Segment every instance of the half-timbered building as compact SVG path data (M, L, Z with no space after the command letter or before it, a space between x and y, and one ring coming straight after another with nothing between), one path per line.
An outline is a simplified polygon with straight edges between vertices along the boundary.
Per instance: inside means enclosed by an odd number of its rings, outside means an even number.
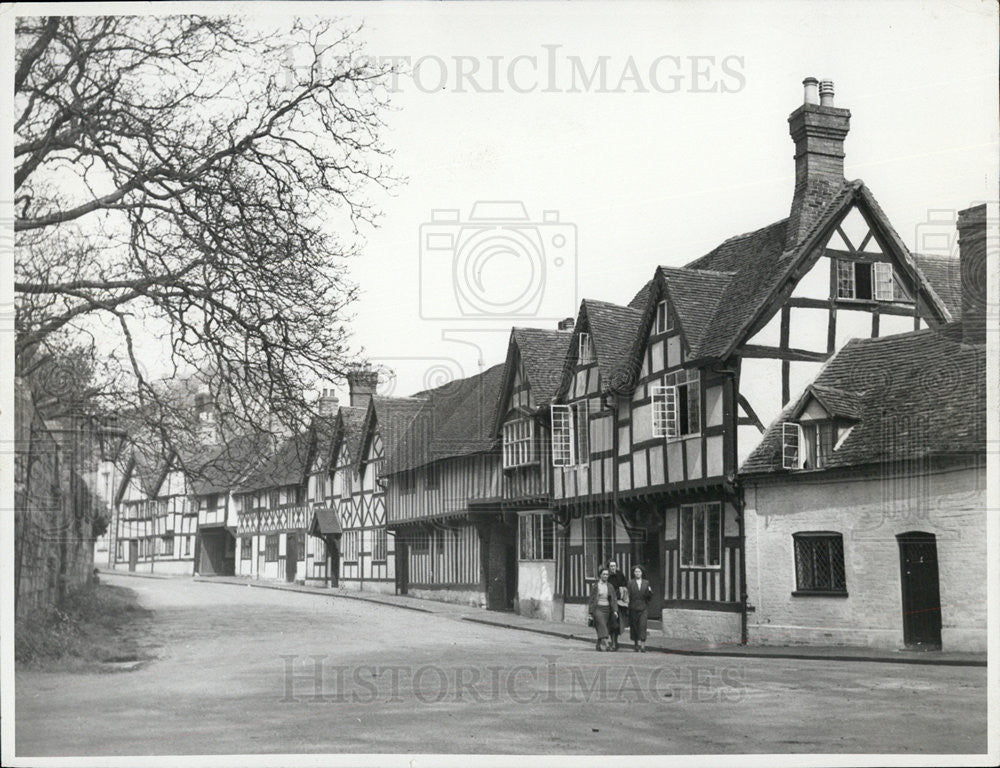
M389 439L385 441L388 527L396 533L396 576L397 592L500 610L512 610L516 596L517 561L516 514L502 511L500 459L493 431L503 365L496 365L477 375L457 380L398 402L388 413L394 425Z
M745 638L746 600L742 497L736 474L739 461L758 443L765 427L841 345L853 336L885 336L951 320L949 307L924 275L864 183L843 179L843 147L851 112L833 106L833 84L808 79L805 83L805 103L788 118L795 147L795 185L789 217L752 232L734 237L684 267L660 267L626 309L585 301L569 350L569 375L552 409L553 503L582 518L577 539L571 524L566 569L568 583L567 604L581 602L598 563L611 557L644 564L663 604L651 606L651 617L662 617L664 631L690 638L730 642Z
M313 509L307 500L308 478L318 447L322 448L332 427L329 419L318 417L309 428L289 438L251 474L237 490L237 515L236 570L238 574L263 579L304 582L308 580L326 581L327 550L321 539L306 535L312 521Z
M561 620L564 614L564 572L559 566L565 558L565 538L556 534L568 524L567 518L558 516L551 503L551 463L549 429L549 404L558 389L574 321L568 318L558 329L514 328L511 333L501 382L494 434L501 441L502 495L501 508L517 514L518 535L515 610L522 615Z
M116 501L113 568L139 572L190 574L194 572L194 553L197 530L197 507L193 504L191 483L179 456L173 451L165 457L159 454L148 456L134 448L123 474Z

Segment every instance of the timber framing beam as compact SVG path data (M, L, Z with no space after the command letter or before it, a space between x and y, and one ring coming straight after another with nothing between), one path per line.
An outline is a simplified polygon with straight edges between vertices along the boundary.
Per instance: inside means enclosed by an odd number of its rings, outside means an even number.
M820 362L826 361L830 357L830 352L818 352L793 348L783 349L779 347L745 344L735 353L745 358L757 358L776 359L789 361Z

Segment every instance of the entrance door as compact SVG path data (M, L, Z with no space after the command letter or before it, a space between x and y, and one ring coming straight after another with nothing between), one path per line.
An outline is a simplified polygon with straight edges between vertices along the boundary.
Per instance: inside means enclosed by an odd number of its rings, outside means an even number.
M409 548L408 543L400 537L395 541L395 582L397 594L403 595L407 595L408 580Z
M933 534L922 532L909 532L897 536L900 552L904 641L907 646L929 649L941 649L941 613L936 540Z
M645 569L653 591L653 595L649 604L648 615L649 619L662 619L664 587L664 577L663 560L661 556L661 542L663 538L661 529L657 526L651 526L644 529L645 536L641 548L641 563ZM629 573L629 578L633 577Z
M286 549L285 578L286 582L294 582L296 574L297 562L299 556L297 544L298 540L297 534L290 532L286 536Z
M328 568L329 580L331 587L337 587L339 583L340 555L339 548L339 541L332 536L325 539L328 556Z
M518 564L516 543L508 541L505 546L506 606L506 610L513 611L515 606L515 601L517 594L517 580Z
M132 538L129 542L128 570L133 573L136 569L138 557L138 541Z

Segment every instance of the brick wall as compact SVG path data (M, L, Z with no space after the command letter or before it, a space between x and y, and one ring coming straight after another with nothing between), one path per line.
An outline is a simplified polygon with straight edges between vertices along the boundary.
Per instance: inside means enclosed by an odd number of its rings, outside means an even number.
M903 629L900 560L897 534L919 530L936 536L941 601L943 650L986 651L986 518L985 473L980 464L935 463L918 477L872 471L836 478L825 473L746 486L748 599L754 610L747 617L750 643L783 644L860 645L885 648L903 647ZM793 596L796 581L792 534L807 531L830 531L842 533L847 597Z
M15 381L15 607L17 616L57 604L69 593L88 582L94 567L92 525L97 503L76 463L80 458L79 453L68 449L65 438L60 445L54 432L35 411L28 386Z

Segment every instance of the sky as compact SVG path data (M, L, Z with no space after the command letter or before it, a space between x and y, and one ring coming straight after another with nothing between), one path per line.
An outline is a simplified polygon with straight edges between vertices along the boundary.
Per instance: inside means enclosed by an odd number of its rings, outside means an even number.
M394 83L385 141L394 152L394 172L408 179L389 195L373 195L383 212L378 229L363 229L364 247L349 268L362 293L353 310L354 342L375 365L395 373L380 386L384 394L407 395L503 362L511 326L555 327L559 318L576 316L581 298L626 304L660 264L682 266L728 238L786 217L792 196L793 150L786 118L802 101L802 80L808 76L835 81L836 104L853 112L846 145L846 177L864 179L910 249L929 250L917 241L942 232L948 250L956 211L998 195L997 21L993 2L660 2L208 4L209 12L253 12L265 27L272 18L334 12L352 25L362 21L365 52L407 70ZM65 5L58 12L141 12L150 6ZM156 12L191 12L191 5L161 3ZM331 382L343 401L348 397L344 382Z
M660 264L681 266L728 238L786 217L792 196L793 150L786 118L802 101L802 81L807 75L835 81L836 105L852 110L851 129L845 144L847 178L864 178L910 249L947 248L934 233L952 234L955 211L997 196L997 34L992 3L835 2L685 2L668 4L508 3L340 5L341 14L364 19L368 50L377 57L404 57L412 76L398 79L386 136L406 184L381 201L384 217L351 270L363 291L356 308L355 337L373 361L396 370L382 392L404 395L503 362L511 326L555 327L558 318L576 315L582 297L626 304ZM517 206L491 227L469 220L476 202L521 202L527 219L516 220ZM507 310L520 298L526 306L513 318Z

